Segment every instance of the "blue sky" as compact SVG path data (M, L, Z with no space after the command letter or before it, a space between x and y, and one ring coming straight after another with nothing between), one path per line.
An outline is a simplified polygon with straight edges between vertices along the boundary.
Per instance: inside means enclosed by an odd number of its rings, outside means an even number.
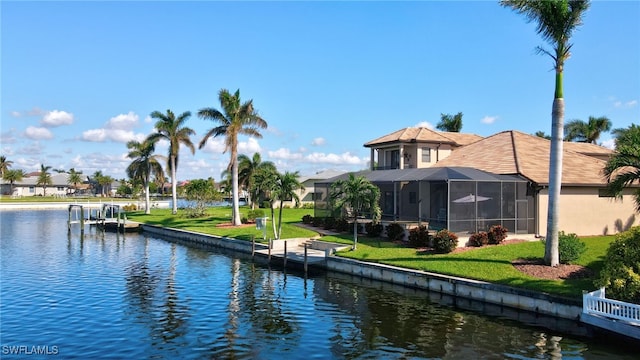
M366 169L370 154L363 143L405 127L436 125L442 114L464 113L462 131L487 136L505 130L550 133L554 80L551 58L535 53L536 46L548 47L521 15L490 1L356 2L146 2L0 2L1 13L1 153L14 163L13 167L35 172L42 164L65 170L72 168L91 174L99 170L116 178L126 178L127 140L144 138L153 131L152 111L192 112L187 125L196 131L193 141L196 145L215 123L197 117L197 110L207 107L221 108L217 96L220 89L240 90L243 101L253 99L254 105L269 126L261 139L241 137L240 154L261 153L263 160L274 161L280 171L297 171L306 176L325 169L352 171ZM618 129L640 121L640 1L595 1L585 16L583 25L574 35L572 56L565 64L566 120L606 115ZM180 151L178 180L213 177L218 181L230 155L223 152L222 138L214 138L193 156L186 148ZM605 146L612 143L609 133L600 137ZM166 144L159 144L157 152L166 154Z

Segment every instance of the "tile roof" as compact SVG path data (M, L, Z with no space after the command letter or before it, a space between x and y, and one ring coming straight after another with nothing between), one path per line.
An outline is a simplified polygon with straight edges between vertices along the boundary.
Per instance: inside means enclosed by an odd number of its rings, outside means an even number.
M603 155L608 156L613 155L614 151L608 148L598 145L590 143L576 142L564 142L564 147L569 150L570 150L586 155Z
M495 174L469 167L430 167L428 168L398 169L390 170L365 170L352 173L356 176L363 176L373 183L382 183L412 181L433 181L456 180L496 181L520 181L524 182L528 181L520 176ZM323 181L317 181L316 184L327 184L332 183L338 180L345 180L349 178L350 173L343 174Z
M363 145L366 147L374 147L372 146L400 142L410 142L414 140L417 142L442 143L451 144L455 146L461 146L469 144L482 139L480 135L454 132L444 132L432 130L424 127L408 127L368 142Z
M499 174L519 174L540 185L548 185L550 149L550 140L516 131L504 131L457 149L446 158L435 164L436 167L446 167L461 166L472 167L489 172ZM568 145L563 147L563 166L562 181L563 185L601 186L607 183L601 172L605 165L605 161L576 151L588 147Z

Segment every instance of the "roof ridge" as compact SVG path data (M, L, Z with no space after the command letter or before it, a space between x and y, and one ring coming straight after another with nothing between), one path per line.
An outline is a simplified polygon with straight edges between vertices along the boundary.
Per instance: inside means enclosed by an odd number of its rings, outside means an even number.
M515 166L516 168L516 172L520 174L521 173L521 169L519 161L518 153L516 143L515 135L514 131L510 131L511 140L513 153Z

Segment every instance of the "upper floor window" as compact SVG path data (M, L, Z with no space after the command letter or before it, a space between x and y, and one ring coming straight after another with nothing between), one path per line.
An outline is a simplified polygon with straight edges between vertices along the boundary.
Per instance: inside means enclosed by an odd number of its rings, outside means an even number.
M425 163L430 163L431 161L431 149L428 147L423 147L422 150L422 162Z

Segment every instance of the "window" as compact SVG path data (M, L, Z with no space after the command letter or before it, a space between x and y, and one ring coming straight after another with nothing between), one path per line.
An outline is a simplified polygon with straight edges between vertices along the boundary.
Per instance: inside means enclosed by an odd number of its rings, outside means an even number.
M30 186L29 189L29 193L35 193L35 188L34 186Z
M428 147L423 147L422 150L422 162L425 163L430 163L431 161L431 157L430 150L432 150Z

